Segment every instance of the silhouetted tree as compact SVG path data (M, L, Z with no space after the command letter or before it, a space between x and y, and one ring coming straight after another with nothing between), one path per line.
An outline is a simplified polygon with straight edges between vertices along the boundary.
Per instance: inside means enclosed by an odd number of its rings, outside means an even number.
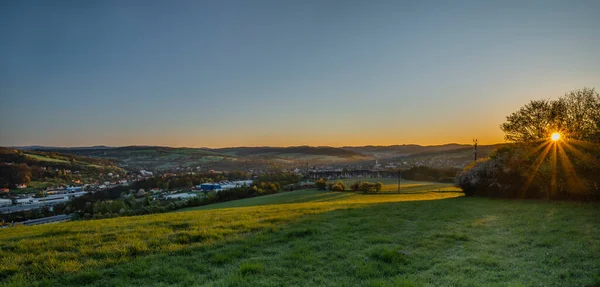
M501 125L501 129L505 132L505 140L513 142L528 142L547 139L554 132L559 132L564 136L573 139L588 141L595 140L598 134L600 118L600 95L592 88L583 88L583 89L572 91L555 101L549 100L533 100L517 111L508 116L506 122Z

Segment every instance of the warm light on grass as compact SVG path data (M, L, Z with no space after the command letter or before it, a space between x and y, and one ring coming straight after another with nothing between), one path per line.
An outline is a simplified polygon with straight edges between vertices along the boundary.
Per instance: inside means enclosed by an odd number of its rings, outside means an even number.
M556 132L552 134L551 137L552 141L556 141L560 140L561 136L560 133Z
M316 286L330 285L387 286L445 286L447 282L458 282L473 286L492 285L505 277L507 285L551 285L557 281L563 286L595 286L595 268L600 248L600 238L595 236L600 228L600 221L596 220L598 205L563 202L521 201L503 201L464 197L450 184L402 181L401 194L371 194L302 190L215 204L212 210L199 210L35 226L0 229L0 286L92 286L239 285L256 286L274 282L281 285ZM396 180L381 178L368 181L380 180L393 191ZM546 141L546 145L560 149L563 145L553 145ZM508 248L512 253L499 252Z

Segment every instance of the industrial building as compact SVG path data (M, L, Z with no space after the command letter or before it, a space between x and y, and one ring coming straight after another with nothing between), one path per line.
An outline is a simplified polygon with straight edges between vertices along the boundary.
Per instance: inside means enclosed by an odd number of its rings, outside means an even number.
M254 182L251 180L244 180L240 181L223 182L219 183L204 183L200 185L199 185L195 187L203 191L215 191L226 190L239 187L245 186L249 186Z
M12 205L12 200L8 199L0 199L0 207L3 207Z

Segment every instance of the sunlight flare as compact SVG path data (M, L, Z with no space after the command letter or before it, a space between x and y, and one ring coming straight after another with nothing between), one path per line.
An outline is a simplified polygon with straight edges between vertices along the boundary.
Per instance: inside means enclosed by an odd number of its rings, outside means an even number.
M528 172L526 181L523 187L523 191L526 191L529 187L533 181L535 177L538 172L540 167L549 153L551 149L552 145L548 144L537 158Z

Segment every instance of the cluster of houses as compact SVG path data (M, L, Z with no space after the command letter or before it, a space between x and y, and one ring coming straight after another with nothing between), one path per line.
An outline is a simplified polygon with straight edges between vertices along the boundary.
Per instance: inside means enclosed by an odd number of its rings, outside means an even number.
M23 195L19 198L5 199L0 198L0 214L4 214L22 211L38 209L47 206L51 207L56 204L67 202L77 197L83 196L89 192L120 186L128 185L134 181L140 180L146 177L153 176L152 172L143 170L138 173L131 174L124 178L114 177L112 181L99 182L77 186L62 186L44 191L44 197L34 197L33 194ZM241 180L239 181L224 181L216 183L203 183L197 186L192 190L181 193L175 191L167 192L155 187L147 192L155 198L185 200L198 196L199 192L205 192L212 191L217 192L245 186L249 186L254 182L251 180ZM139 196L144 196L146 192L142 189L136 193ZM9 189L2 189L1 192L9 192Z
M17 195L10 198L6 198L0 199L0 213L9 213L40 208L46 205L51 206L55 204L68 202L74 198L81 196L87 193L111 188L119 186L127 186L132 182L144 179L153 175L153 172L143 170L138 173L131 173L124 177L121 177L117 174L107 173L108 180L86 184L75 186L60 186L45 190L42 197L34 197L33 193ZM1 188L0 194L8 194L11 190L7 188ZM22 188L27 188L25 184Z

